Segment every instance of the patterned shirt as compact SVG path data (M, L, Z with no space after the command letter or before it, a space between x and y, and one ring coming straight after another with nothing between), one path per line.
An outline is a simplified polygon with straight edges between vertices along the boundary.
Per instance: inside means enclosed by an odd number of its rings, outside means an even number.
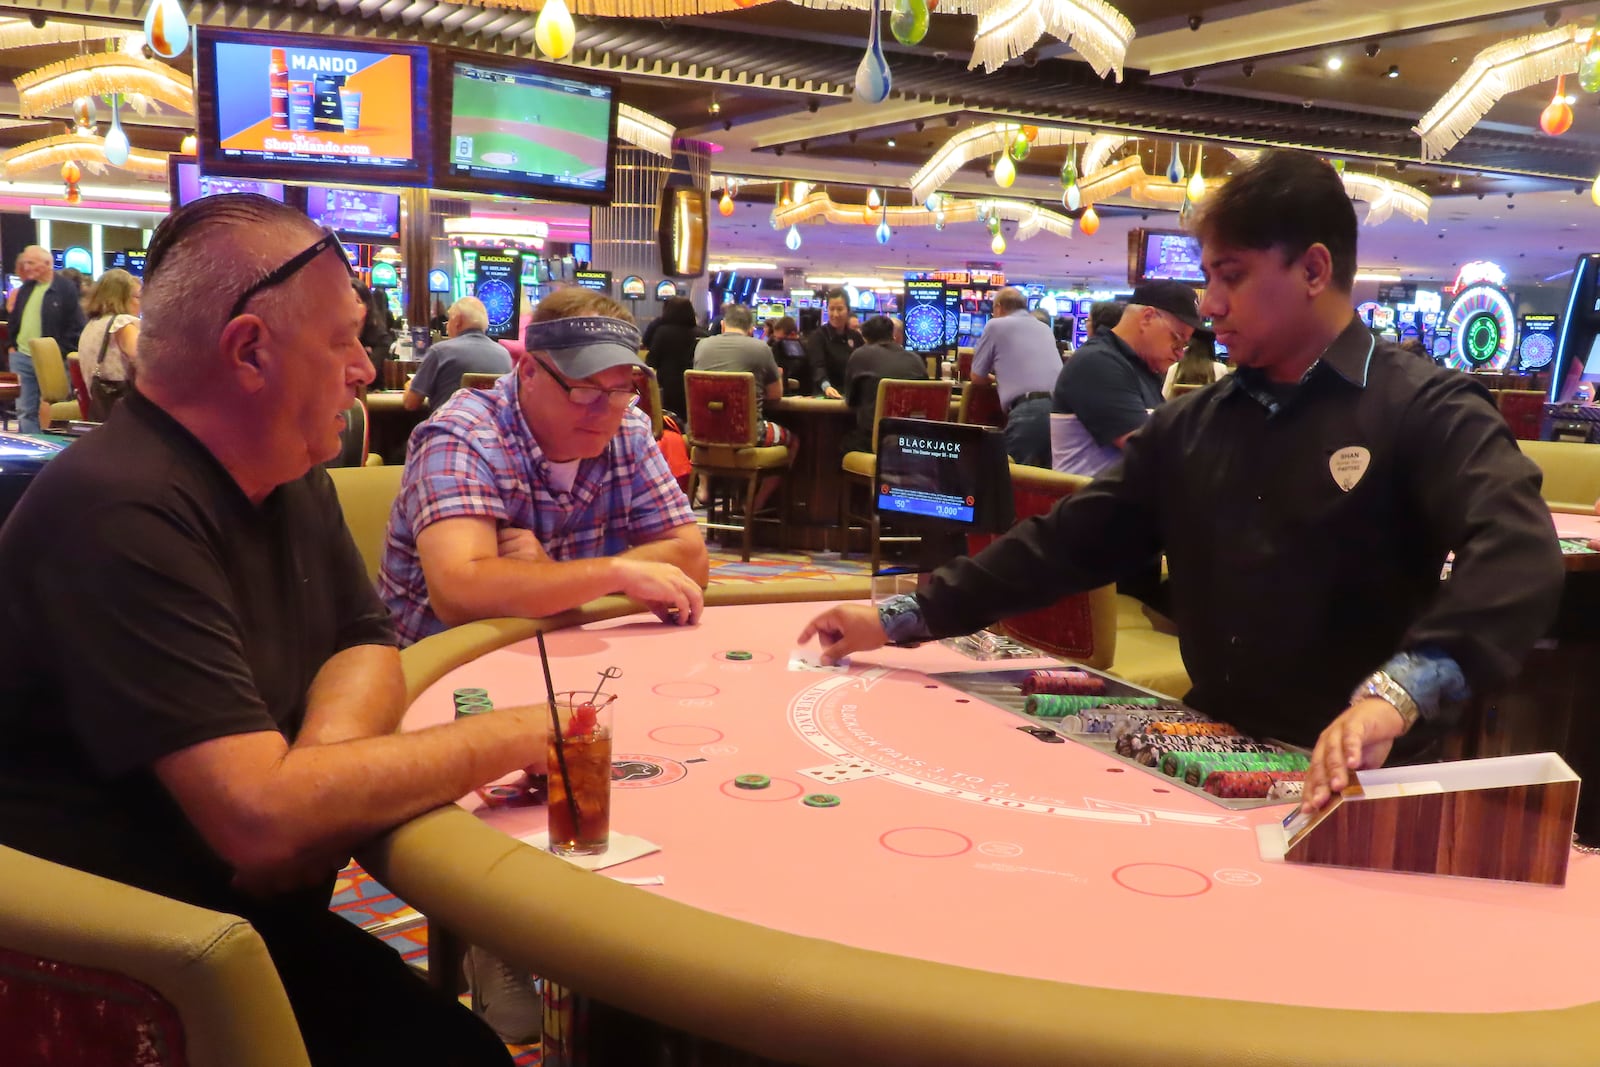
M394 616L402 646L445 629L431 609L415 539L422 530L440 520L462 517L491 518L498 527L531 530L552 560L565 561L613 555L696 521L688 501L675 481L652 434L650 420L636 409L629 411L619 431L599 456L581 461L571 491L561 491L551 479L552 468L527 425L517 399L517 375L503 377L492 391L461 391L412 433L406 467L387 530L378 590Z

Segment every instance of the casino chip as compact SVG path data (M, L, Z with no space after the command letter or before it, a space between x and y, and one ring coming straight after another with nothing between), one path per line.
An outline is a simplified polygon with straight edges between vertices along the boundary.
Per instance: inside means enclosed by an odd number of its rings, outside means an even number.
M764 789L770 786L770 779L767 775L755 774L738 775L734 780L736 787L746 789Z
M806 796L802 802L807 806L821 808L828 808L839 806L841 802L840 797L829 794L812 794Z
M740 661L747 661L753 659L753 654L748 651L730 651L726 653L727 660Z

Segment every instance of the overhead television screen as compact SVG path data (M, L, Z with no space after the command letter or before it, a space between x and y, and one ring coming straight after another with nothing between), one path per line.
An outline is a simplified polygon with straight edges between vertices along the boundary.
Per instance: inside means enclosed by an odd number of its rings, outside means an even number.
M456 190L609 204L612 196L612 156L618 104L617 83L599 76L520 60L508 61L485 55L439 52L434 75L437 88L436 109L442 134L434 149L437 186Z
M286 200L287 191L283 183L223 177L203 174L197 162L176 157L169 157L169 180L174 210L202 197L227 193L255 193L281 202Z
M1198 238L1182 231L1134 230L1132 236L1138 239L1137 273L1129 280L1134 284L1159 280L1174 280L1194 285L1204 285L1205 279L1201 266L1201 250Z
M368 189L314 187L307 189L307 214L314 222L343 234L399 240L399 195Z
M360 173L360 181L396 185L428 185L431 149L427 134L429 58L426 46L324 38L289 34L258 34L201 28L198 33L196 96L201 165L204 173L314 181Z

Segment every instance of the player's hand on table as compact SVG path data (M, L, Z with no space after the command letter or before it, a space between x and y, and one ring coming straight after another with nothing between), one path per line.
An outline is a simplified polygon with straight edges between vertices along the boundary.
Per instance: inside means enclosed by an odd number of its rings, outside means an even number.
M697 624L702 613L704 600L702 588L673 564L647 561L617 559L623 581L619 592L646 605L664 622L685 625Z
M549 562L549 557L532 531L515 527L508 526L497 529L498 553L501 558L512 558L525 560L531 562Z
M1321 733L1311 756L1304 788L1303 811L1310 812L1324 807L1334 794L1342 792L1351 782L1350 771L1381 766L1387 758L1395 739L1405 732L1405 724L1400 714L1388 701L1368 697L1352 704Z
M830 385L824 388L824 397L831 399L841 399L842 395L837 389Z
M822 662L831 665L855 652L880 648L889 641L875 606L861 604L841 604L827 610L810 621L797 639L802 646L815 635L822 647Z

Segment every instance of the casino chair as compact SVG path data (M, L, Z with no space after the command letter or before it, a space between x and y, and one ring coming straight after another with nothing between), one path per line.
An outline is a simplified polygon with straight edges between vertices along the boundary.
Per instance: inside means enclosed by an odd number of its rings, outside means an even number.
M72 353L67 359L69 376L73 392L83 417L87 418L92 409L87 384L83 376L80 359L78 353Z
M479 390L492 389L502 375L494 373L486 373L471 372L462 374L459 389L474 389Z
M1600 446L1583 443L1556 441L1519 440L1518 444L1524 454L1534 461L1543 473L1541 492L1546 504L1552 512L1570 514L1593 514L1596 502L1600 497Z
M881 423L884 418L908 418L948 422L952 382L941 380L886 379L878 381L870 451L850 451L843 456L841 464L845 478L840 497L841 559L848 555L850 534L852 528L865 528L869 531L871 572L877 574L881 555L881 524L874 505L876 495L877 447ZM867 506L863 513L852 513L852 501L858 489L865 491ZM892 541L919 541L918 537L888 537ZM851 519L860 519L860 527L852 527Z
M742 561L750 561L755 499L761 480L786 475L792 458L786 445L757 447L757 388L752 372L719 372L690 370L684 373L688 424L686 438L692 464L687 493L692 501L703 478L712 493L704 528L740 531L742 538ZM718 496L716 489L719 480L743 483L743 512L735 523L731 495ZM784 541L784 520L788 513L788 478L782 481L778 517L780 547Z
M0 1026L0 1063L10 1067L88 1067L132 1065L139 1067L309 1067L309 1061L290 1005L263 941L244 919L183 903L0 846Z
M1003 429L1007 421L1006 413L1001 405L997 385L989 381L978 382L964 378L957 419L961 423L981 425Z
M347 411L345 425L340 434L341 444L339 455L324 465L331 468L381 465L382 459L369 451L370 442L368 413L364 401L358 398Z
M376 582L382 562L388 522L394 501L398 494L404 469L401 465L330 467L328 473L335 489L346 524L365 564L369 578Z
M662 408L660 384L654 374L644 374L636 384L639 410L650 419L653 437L658 441L662 438L665 428L664 416Z
M992 628L1018 641L1054 655L1109 672L1136 685L1179 698L1191 688L1175 636L1156 630L1139 602L1119 594L1110 585L1066 597L1049 606L1006 619ZM1010 470L1016 523L1045 512L1091 483L1089 477L1012 463ZM994 534L968 536L968 554L975 554L997 538Z
M34 367L40 390L41 406L41 424L47 426L58 420L66 421L82 418L82 409L78 408L62 354L56 340L46 337L37 337L30 346Z
M1496 404L1515 437L1521 440L1539 440L1546 395L1543 391L1517 389L1507 389L1496 392Z
M1178 396L1205 388L1205 384L1191 383L1174 383L1171 387L1171 399L1176 399Z

